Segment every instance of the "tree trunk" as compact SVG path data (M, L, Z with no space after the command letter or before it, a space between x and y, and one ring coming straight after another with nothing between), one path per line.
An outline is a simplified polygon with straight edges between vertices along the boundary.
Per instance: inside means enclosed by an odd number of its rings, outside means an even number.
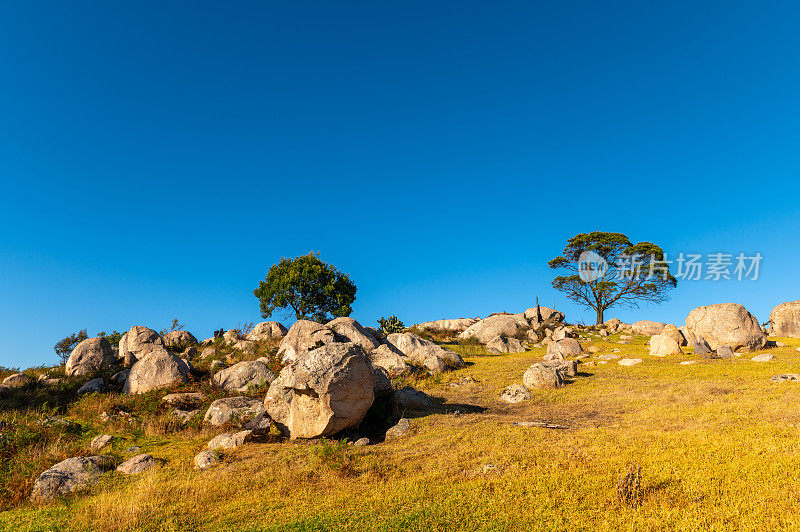
M601 326L604 322L604 309L600 308L596 311L597 320L596 324Z

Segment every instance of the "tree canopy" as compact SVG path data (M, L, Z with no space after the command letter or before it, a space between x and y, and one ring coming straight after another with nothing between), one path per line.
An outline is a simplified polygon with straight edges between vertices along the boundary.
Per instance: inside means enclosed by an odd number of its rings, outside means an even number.
M308 319L324 323L334 317L349 316L352 311L352 305L356 297L356 286L346 274L319 259L318 254L310 253L293 259L284 258L270 268L265 279L260 282L258 288L254 290L254 295L259 299L262 318L268 318L276 309L285 308L294 313L296 319Z
M597 324L602 324L605 310L616 305L636 307L643 302L660 303L668 299L668 291L677 285L677 281L671 273L662 248L650 242L633 243L623 233L592 232L579 234L569 239L562 255L548 262L551 268L565 270L566 275L556 277L551 283L554 288L565 293L568 298L596 311ZM586 252L595 252L607 265L590 271L581 271L582 263L585 267L587 258L592 256Z

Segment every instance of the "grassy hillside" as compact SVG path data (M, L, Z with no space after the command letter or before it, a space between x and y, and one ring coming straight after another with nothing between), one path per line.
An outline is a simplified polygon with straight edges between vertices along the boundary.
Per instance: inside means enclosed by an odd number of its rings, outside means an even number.
M288 442L276 436L266 443L251 443L226 454L220 467L200 472L193 469L192 459L215 433L197 424L184 427L170 421L159 403L162 392L134 398L112 395L87 397L62 407L63 416L82 425L78 431L57 429L37 451L39 472L56 461L55 455L74 455L87 449L92 436L104 433L119 435L110 451L121 460L131 444L167 462L130 479L111 472L91 490L49 505L32 506L21 497L4 495L7 511L0 513L0 530L302 530L352 529L369 530L443 530L666 529L713 530L800 527L797 463L800 459L800 383L770 383L772 374L800 372L800 340L782 339L788 346L770 350L777 358L764 364L750 361L751 354L728 360L701 361L691 366L677 363L695 356L650 358L641 336L628 345L617 345L618 334L606 339L581 340L585 347L596 344L602 350L579 367L580 375L558 390L532 390L532 400L514 406L499 402L499 393L508 384L521 383L524 370L544 355L543 348L520 354L489 356L472 346L461 347L469 367L439 377L406 382L444 401L440 406L413 419L413 434L394 441L359 448L331 440L314 443ZM639 507L620 504L616 496L616 482L633 461L641 467L643 496ZM621 367L613 360L601 365L596 357L621 348L620 355L645 359L640 365ZM30 423L54 405L40 406L41 412L24 414L4 409L0 418L8 423ZM121 406L141 417L140 424L116 418L103 422L98 416ZM4 488L24 492L20 473L6 474ZM520 421L548 421L567 428L557 429L514 425ZM37 472L25 471L31 481Z

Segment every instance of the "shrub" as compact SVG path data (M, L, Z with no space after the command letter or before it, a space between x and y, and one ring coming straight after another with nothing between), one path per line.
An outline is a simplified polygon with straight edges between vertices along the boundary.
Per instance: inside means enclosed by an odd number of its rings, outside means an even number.
M387 318L381 317L378 321L379 327L381 331L385 334L389 334L402 332L405 328L403 322L399 320L395 314Z

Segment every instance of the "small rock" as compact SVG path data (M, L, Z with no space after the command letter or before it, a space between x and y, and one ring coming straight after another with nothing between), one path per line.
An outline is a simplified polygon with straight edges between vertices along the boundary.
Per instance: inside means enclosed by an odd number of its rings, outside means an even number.
M163 396L162 401L168 405L177 408L187 410L192 410L199 407L207 398L206 395L200 392L195 392L191 393L174 393Z
M751 358L751 361L758 362L766 362L770 361L775 358L774 355L770 354L761 354Z
M780 375L775 375L770 378L770 381L774 383L785 382L796 381L800 381L800 374L778 374Z
M726 345L718 346L716 353L716 357L725 359L732 358L734 355L733 351L731 347Z
M226 449L234 449L252 439L253 430L244 430L234 433L223 433L213 438L207 445L209 450Z
M212 450L204 450L197 454L194 458L194 462L195 468L200 469L206 469L215 465L219 463L219 458L218 453Z
M121 473L132 475L138 474L153 466L157 463L153 456L145 453L133 457L119 465L115 470Z
M396 425L387 430L385 436L385 440L388 441L404 436L410 432L412 427L409 419L405 418L401 418Z
M78 457L70 458L56 464L39 475L34 483L31 495L31 499L35 501L42 501L51 500L86 487L97 481L102 473L107 469L108 463L107 458L98 456L91 456L87 457Z
M139 446L133 445L134 446L130 446L125 452L128 454L132 454L137 453L141 450Z
M356 446L365 446L370 444L370 442L369 438L363 437L354 442L355 447Z
M681 365L692 365L697 363L697 361L695 360L692 360L688 361L684 361L678 363Z
M99 435L92 440L90 444L90 448L93 452L97 452L108 444L112 440L113 436L109 435Z
M89 393L101 393L104 388L104 382L102 378L96 378L91 380L86 383L77 391L77 395L83 395Z
M515 404L530 399L530 395L529 391L524 385L515 384L507 387L500 393L500 399L508 403Z
M782 342L778 341L776 341L775 344L776 347L786 347L786 344Z
M627 358L619 361L618 364L622 366L632 366L641 363L643 360L639 358Z

